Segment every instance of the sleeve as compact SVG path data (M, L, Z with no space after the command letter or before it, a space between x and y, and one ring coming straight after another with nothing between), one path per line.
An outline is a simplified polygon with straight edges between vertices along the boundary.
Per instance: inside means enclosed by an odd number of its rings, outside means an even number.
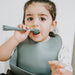
M72 62L72 51L64 46L62 44L62 47L58 55L58 61L65 65L65 69L70 71L73 72L73 69L71 64Z

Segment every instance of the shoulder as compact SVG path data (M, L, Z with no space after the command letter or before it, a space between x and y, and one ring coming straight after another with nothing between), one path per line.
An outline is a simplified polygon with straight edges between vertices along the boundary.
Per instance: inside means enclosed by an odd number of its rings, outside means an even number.
M62 48L62 39L60 35L58 34L56 34L55 37L50 37L51 40L57 44L61 45Z
M62 41L62 39L60 35L59 34L55 34L55 36L50 38L55 39L57 39L58 41L58 39Z

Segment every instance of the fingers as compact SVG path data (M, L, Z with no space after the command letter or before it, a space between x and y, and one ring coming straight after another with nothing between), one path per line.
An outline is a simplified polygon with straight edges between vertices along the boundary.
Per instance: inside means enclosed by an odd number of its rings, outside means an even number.
M19 30L15 31L14 35L16 39L19 43L23 41L28 37L30 30L24 31L17 31ZM25 25L23 25L19 24L18 27L19 28L23 28L24 30L29 28Z
M19 23L18 28L28 29L30 28L25 25L22 25L20 24Z
M23 25L22 28L24 29L28 29L30 28L25 25Z
M31 30L27 30L25 34L26 36L27 37L30 31Z
M20 24L19 23L18 28L22 28L22 25Z
M48 65L49 63L53 74L54 75L63 75L66 70L64 68L65 66L58 61L54 60L55 61L48 61Z
M63 75L65 73L65 69L56 69L56 72L55 70L54 75L56 74L57 75Z
M21 28L25 29L29 29L30 28L25 25L23 25L19 24L18 27ZM24 33L27 37L28 35L30 31L31 30L26 30L28 31L20 31L22 32L26 32Z
M55 61L48 61L48 65L49 64L52 66L54 66L58 68L64 68L65 66L58 61L54 60Z
M62 74L65 72L65 69L57 69L56 72Z
M28 29L30 28L28 26L19 24L18 27L18 28L22 28L25 29L23 30ZM23 33L28 31L29 32L28 30L26 31L19 31Z

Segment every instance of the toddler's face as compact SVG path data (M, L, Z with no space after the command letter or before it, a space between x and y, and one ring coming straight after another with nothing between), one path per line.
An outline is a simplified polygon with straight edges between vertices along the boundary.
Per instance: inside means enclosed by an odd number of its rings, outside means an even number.
M31 32L30 31L29 36L32 40L37 42L46 41L49 39L49 33L51 29L52 22L52 18L48 10L44 7L43 3L33 3L27 7L25 15L25 25L26 25L31 29L39 29L40 31L40 33L36 35Z

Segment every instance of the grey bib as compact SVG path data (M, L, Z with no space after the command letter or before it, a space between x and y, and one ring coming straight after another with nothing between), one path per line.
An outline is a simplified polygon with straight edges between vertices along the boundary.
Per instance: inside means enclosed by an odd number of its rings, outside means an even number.
M48 65L48 61L57 60L58 60L58 54L61 48L62 44L62 42L60 36L56 35L58 36L52 37L49 38L51 39L45 42L35 42L29 38L28 38L24 41L19 44L16 49L10 60L10 66L13 73L17 75L51 75L51 69L49 63Z

